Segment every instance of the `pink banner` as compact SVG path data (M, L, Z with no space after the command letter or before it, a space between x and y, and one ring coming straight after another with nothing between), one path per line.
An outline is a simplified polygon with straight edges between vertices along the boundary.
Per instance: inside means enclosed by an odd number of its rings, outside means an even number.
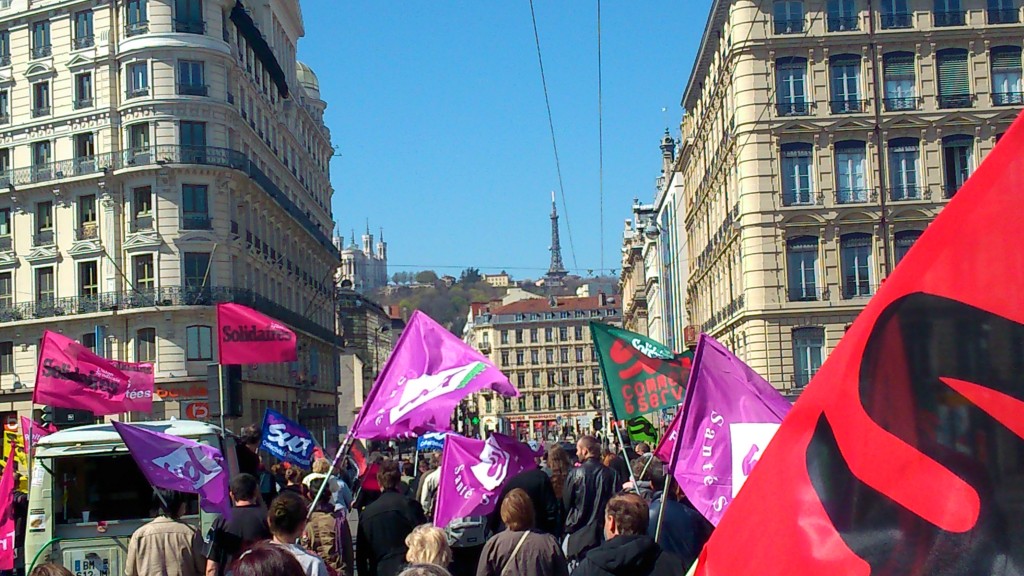
M111 364L129 376L129 384L125 404L126 410L147 413L151 413L155 384L155 372L153 363L134 363L111 360Z
M38 440L52 433L52 431L41 426L30 419L25 417L21 417L20 421L23 437L25 451L27 455L31 455L32 451Z
M45 331L42 340L33 399L33 403L71 409L88 410L97 415L117 414L129 410L126 405L130 377L108 361L70 338L50 331Z
M295 362L297 358L295 333L283 324L248 307L231 303L217 304L219 355L219 364L257 364Z
M0 570L13 570L15 562L15 525L13 501L15 486L14 470L15 454L16 448L12 447L2 474L0 478Z

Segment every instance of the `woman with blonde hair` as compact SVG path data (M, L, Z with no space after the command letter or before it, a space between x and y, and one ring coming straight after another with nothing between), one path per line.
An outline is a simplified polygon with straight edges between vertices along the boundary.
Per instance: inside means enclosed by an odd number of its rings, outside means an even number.
M487 541L482 551L477 571L477 576L532 576L540 574L547 576L569 576L566 558L554 536L536 531L533 526L535 521L533 503L525 491L517 488L509 492L502 501L500 511L502 521L508 528Z
M425 564L431 564L447 569L453 558L453 554L444 531L429 524L422 524L415 527L411 533L406 537L405 542L407 547L406 560L410 565Z

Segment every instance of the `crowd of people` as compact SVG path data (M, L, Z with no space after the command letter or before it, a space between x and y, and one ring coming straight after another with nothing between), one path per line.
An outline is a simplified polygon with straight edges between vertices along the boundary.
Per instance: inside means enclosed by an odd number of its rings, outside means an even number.
M554 443L538 461L539 466L508 479L490 517L461 518L442 530L430 524L440 478L439 453L425 455L414 470L413 464L373 453L362 476L333 474L326 458L315 461L310 471L276 465L264 468L258 458L259 433L254 428L241 443L239 464L242 471L230 481L231 516L217 519L206 535L182 519L190 495L162 489L154 490L156 517L132 535L126 556L124 576L375 576L522 576L540 574L559 576L626 575L633 576L684 574L710 535L711 526L677 489L665 494L665 467L642 442L635 447L636 457L630 461L602 447L596 438L584 435L573 447ZM39 566L30 576L61 576L53 566ZM655 541L658 517L663 514L661 536ZM349 521L354 510L358 516L354 534Z

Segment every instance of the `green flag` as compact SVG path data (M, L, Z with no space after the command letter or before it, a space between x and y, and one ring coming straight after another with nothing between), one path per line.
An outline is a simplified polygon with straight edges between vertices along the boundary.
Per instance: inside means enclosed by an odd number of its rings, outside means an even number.
M678 405L683 401L685 384L688 378L692 359L692 352L677 354L665 346L642 335L601 323L591 322L590 326L593 340L616 419L626 420L661 409Z
M626 429L629 436L634 442L645 442L654 447L657 443L658 438L657 431L651 421L644 417L640 416L626 421Z

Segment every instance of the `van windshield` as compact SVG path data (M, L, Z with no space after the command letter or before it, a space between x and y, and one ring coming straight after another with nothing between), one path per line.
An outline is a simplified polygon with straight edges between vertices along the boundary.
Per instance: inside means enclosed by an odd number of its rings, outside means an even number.
M92 454L79 456L60 456L52 460L53 486L55 518L57 524L73 524L88 522L145 519L153 517L158 509L153 504L153 489L129 454ZM186 514L198 514L198 499L194 495L188 502Z

